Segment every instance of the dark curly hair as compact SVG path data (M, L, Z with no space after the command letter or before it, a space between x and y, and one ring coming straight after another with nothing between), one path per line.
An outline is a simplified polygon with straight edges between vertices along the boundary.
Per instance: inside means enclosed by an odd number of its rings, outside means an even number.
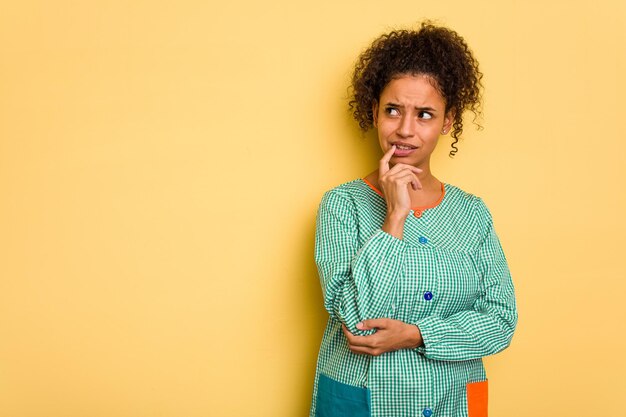
M423 21L418 30L394 30L377 38L366 51L361 54L355 66L351 84L349 108L362 130L366 131L373 127L373 105L379 98L385 86L394 78L402 74L425 75L431 77L446 103L446 112L453 109L455 113L451 135L454 139L450 156L454 156L458 150L456 145L463 130L463 113L469 109L474 115L473 121L479 130L483 127L478 122L481 116L482 88L481 80L483 75L479 70L478 63L463 38L451 29L435 25L429 21Z

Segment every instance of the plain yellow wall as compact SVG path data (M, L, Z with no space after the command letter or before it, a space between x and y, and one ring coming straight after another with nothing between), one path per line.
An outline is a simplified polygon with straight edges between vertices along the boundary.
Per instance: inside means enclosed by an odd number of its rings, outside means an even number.
M266 416L291 417L307 415L316 355L326 318L312 255L315 211L323 191L374 170L379 155L373 135L361 136L346 110L346 86L353 61L375 36L393 27L407 27L424 18L433 18L459 31L473 48L485 74L485 130L478 132L469 125L456 159L447 158L448 144L443 142L432 164L439 177L483 197L491 208L516 284L521 319L511 348L485 360L490 380L490 412L494 417L623 415L626 404L624 377L626 268L624 264L626 221L624 114L626 59L626 6L622 0L578 1L314 1L54 1L1 1L0 28L0 417Z

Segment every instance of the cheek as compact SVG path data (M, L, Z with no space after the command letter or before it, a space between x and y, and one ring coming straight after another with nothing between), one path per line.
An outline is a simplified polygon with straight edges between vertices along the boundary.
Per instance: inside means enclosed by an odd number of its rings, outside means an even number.
M426 143L431 144L431 143L435 145L439 138L440 131L441 130L433 126L429 126L424 128L421 132L420 136L422 140Z
M384 130L380 129L379 129L377 133L378 140L379 144L382 148L386 150L386 145L388 144L389 140L389 136Z
M387 137L395 132L396 128L393 122L387 121L388 122L381 123L379 124L378 129L378 133L380 137Z

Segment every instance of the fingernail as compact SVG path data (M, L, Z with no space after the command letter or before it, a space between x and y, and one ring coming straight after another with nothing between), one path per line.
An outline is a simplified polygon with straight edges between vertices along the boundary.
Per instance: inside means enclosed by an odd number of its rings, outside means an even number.
M362 322L360 322L356 324L356 328L359 329L363 329L364 326Z

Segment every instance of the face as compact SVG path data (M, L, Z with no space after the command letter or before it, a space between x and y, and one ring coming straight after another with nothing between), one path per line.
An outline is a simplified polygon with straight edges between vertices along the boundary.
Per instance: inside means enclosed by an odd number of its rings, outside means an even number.
M395 144L396 148L390 164L405 163L422 168L429 167L430 156L435 148L440 134L449 132L454 116L453 112L445 113L445 100L435 87L431 83L431 79L423 75L404 75L391 80L381 93L379 101L374 104L373 112L374 118L374 125L377 129L379 141L383 154Z

